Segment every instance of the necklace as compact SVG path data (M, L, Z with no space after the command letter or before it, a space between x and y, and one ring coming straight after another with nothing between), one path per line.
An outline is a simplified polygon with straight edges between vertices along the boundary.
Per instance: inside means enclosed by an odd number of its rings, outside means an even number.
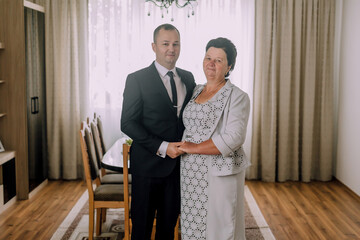
M201 92L197 97L195 101L195 102L200 103L204 103L208 101L210 99L225 85L226 81L224 81L217 85L214 89L208 91L207 84Z

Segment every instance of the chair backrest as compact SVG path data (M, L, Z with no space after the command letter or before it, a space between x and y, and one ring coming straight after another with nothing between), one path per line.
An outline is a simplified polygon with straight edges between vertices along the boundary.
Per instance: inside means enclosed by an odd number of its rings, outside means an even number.
M108 152L107 151L107 149L105 145L103 124L101 119L100 115L99 115L95 113L94 114L94 120L98 128L99 136L100 139L103 152L104 153Z
M81 129L83 136L84 140L85 148L87 155L88 160L90 167L90 176L92 180L99 179L100 175L98 161L96 154L95 146L91 130L86 122L82 122L82 129Z
M90 126L92 133L95 147L97 160L98 164L98 166L101 166L101 161L104 155L104 152L102 147L101 140L99 135L99 131L96 123L95 122L95 118L90 124Z
M85 177L86 182L89 195L89 199L94 197L93 186L92 182L90 166L90 162L88 154L87 146L85 140L85 134L86 122L82 122L81 124L81 128L79 132L81 149L82 155L83 165L84 169Z

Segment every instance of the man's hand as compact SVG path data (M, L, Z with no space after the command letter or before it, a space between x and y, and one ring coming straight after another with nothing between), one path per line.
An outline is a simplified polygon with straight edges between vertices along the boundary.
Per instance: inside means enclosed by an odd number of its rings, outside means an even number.
M166 154L170 157L174 159L175 158L179 156L184 153L183 151L179 150L178 146L179 147L182 143L183 145L183 142L170 142L168 145L166 152Z

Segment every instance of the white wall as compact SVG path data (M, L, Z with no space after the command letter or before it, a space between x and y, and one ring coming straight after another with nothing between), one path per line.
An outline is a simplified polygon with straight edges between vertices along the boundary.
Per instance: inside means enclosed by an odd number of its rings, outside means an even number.
M335 177L350 188L353 191L360 196L360 29L359 25L360 21L360 0L344 0L343 3L340 51L339 72L339 103L338 108L339 112L338 125L338 132L337 155L336 168Z

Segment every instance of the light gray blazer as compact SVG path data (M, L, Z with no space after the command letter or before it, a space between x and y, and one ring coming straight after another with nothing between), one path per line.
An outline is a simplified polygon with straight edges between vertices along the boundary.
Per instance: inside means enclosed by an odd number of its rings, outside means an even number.
M210 170L213 176L224 176L238 173L250 166L250 162L246 156L242 146L245 140L246 132L250 109L250 100L247 94L236 86L231 83L229 79L224 86L209 102L216 104L220 104L222 111L216 115L215 123L213 127L210 131L210 137L218 149L221 153L221 155L209 155L211 162ZM205 85L197 85L194 90L193 97L197 96L201 92ZM221 93L223 95L219 97Z

